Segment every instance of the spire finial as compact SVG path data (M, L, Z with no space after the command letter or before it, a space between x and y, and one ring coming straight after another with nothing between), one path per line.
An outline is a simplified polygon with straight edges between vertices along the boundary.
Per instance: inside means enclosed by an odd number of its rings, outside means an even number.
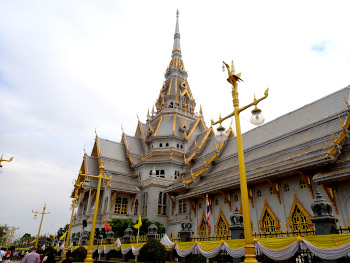
M181 53L180 40L179 23L179 18L178 20L179 15L179 11L177 9L176 16L176 22L174 38L174 42L173 46L172 57L180 57L181 59Z

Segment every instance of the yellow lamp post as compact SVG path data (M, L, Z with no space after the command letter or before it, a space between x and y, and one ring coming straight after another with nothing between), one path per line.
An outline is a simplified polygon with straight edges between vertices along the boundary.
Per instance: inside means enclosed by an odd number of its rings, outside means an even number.
M91 231L88 249L87 256L84 262L91 263L93 262L92 254L93 246L95 230L98 208L100 193L101 183L102 179L106 180L105 183L109 188L110 184L110 183L112 176L108 177L105 175L104 170L104 164L102 160L98 159L99 165L99 175L97 176L87 174L83 174L80 170L80 176L82 176L87 177L85 181L89 181L89 178L94 178L98 179L98 183L96 195L95 205Z
M3 153L0 158L0 175L2 172L2 166L1 162L11 162L12 161L14 157L12 157L9 159L8 160L4 159L3 158Z
M38 245L39 237L41 229L44 216L46 214L50 214L50 212L46 212L45 214L46 206L46 203L43 208L43 212L33 211L32 209L32 213L34 213L34 219L36 219L38 214L41 214L42 215L40 224L37 237L36 240L35 247L39 246Z
M72 224L74 213L75 207L78 201L78 197L79 191L82 187L83 182L82 180L79 184L77 180L74 185L75 186L74 191L74 198L72 201L72 212L71 216L70 223L67 235L66 242L64 250L62 257L62 260L66 259L66 254L68 250L69 241L70 239L70 235Z
M237 150L239 163L240 179L240 186L242 205L243 218L245 243L245 262L252 262L257 263L255 252L255 249L253 241L251 224L249 208L248 195L243 148L239 114L246 109L252 106L256 106L255 107L252 112L253 115L251 119L251 122L256 125L263 124L264 118L261 114L261 110L257 108L257 104L268 96L268 88L265 92L263 97L257 100L255 97L253 102L241 108L239 107L238 90L238 82L242 80L240 77L241 73L235 74L235 69L232 61L231 69L224 61L223 70L227 69L229 78L227 80L232 86L232 94L234 110L232 113L223 118L219 117L219 120L215 122L212 120L212 125L219 124L217 136L217 140L222 141L227 138L224 127L223 127L221 122L233 116L235 117L236 132L237 144Z

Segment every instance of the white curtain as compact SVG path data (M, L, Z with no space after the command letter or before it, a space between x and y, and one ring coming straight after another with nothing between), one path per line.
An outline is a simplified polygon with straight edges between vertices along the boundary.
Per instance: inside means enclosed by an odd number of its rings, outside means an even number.
M281 249L276 250L274 249L269 249L263 245L258 241L256 241L255 244L256 248L257 248L264 254L270 258L276 260L285 260L290 258L297 252L299 245L299 243L300 242L296 241L290 245Z
M175 245L176 244L172 242L166 234L165 234L161 240L160 239L160 243L164 244L163 245L168 247L169 248L173 248Z
M192 253L196 245L195 243L192 247L186 250L181 251L176 244L175 249L176 250L178 255L182 257L184 257Z
M215 248L209 251L207 251L203 250L199 244L196 245L196 246L200 254L202 254L204 257L208 258L212 258L218 255L222 249L222 244L220 244Z
M245 251L244 247L237 249L232 249L228 246L226 242L224 242L223 246L223 250L227 250L226 251L231 257L235 258L239 258L243 256L244 256L245 252Z
M350 254L350 243L346 244L342 246L335 247L329 248L321 248L323 249L318 248L305 240L303 240L302 243L304 243L310 251L320 258L325 259L333 260L346 256L349 252Z

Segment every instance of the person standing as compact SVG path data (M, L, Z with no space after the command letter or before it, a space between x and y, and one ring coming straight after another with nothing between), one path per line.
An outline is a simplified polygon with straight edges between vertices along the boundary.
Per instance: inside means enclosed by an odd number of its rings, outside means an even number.
M40 258L39 254L36 253L37 248L36 247L32 247L31 249L31 253L28 253L24 258L22 262L23 263L38 263L40 262Z
M0 253L0 263L3 263L4 258L5 254L6 253L4 248L1 248Z

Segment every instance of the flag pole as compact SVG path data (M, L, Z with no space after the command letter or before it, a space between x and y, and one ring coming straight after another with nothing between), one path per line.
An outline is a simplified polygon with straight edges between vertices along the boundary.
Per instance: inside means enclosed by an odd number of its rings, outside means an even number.
M207 228L207 240L209 240L209 228L208 213L208 208L210 209L208 205L209 201L208 200L208 194L206 194L206 214Z

